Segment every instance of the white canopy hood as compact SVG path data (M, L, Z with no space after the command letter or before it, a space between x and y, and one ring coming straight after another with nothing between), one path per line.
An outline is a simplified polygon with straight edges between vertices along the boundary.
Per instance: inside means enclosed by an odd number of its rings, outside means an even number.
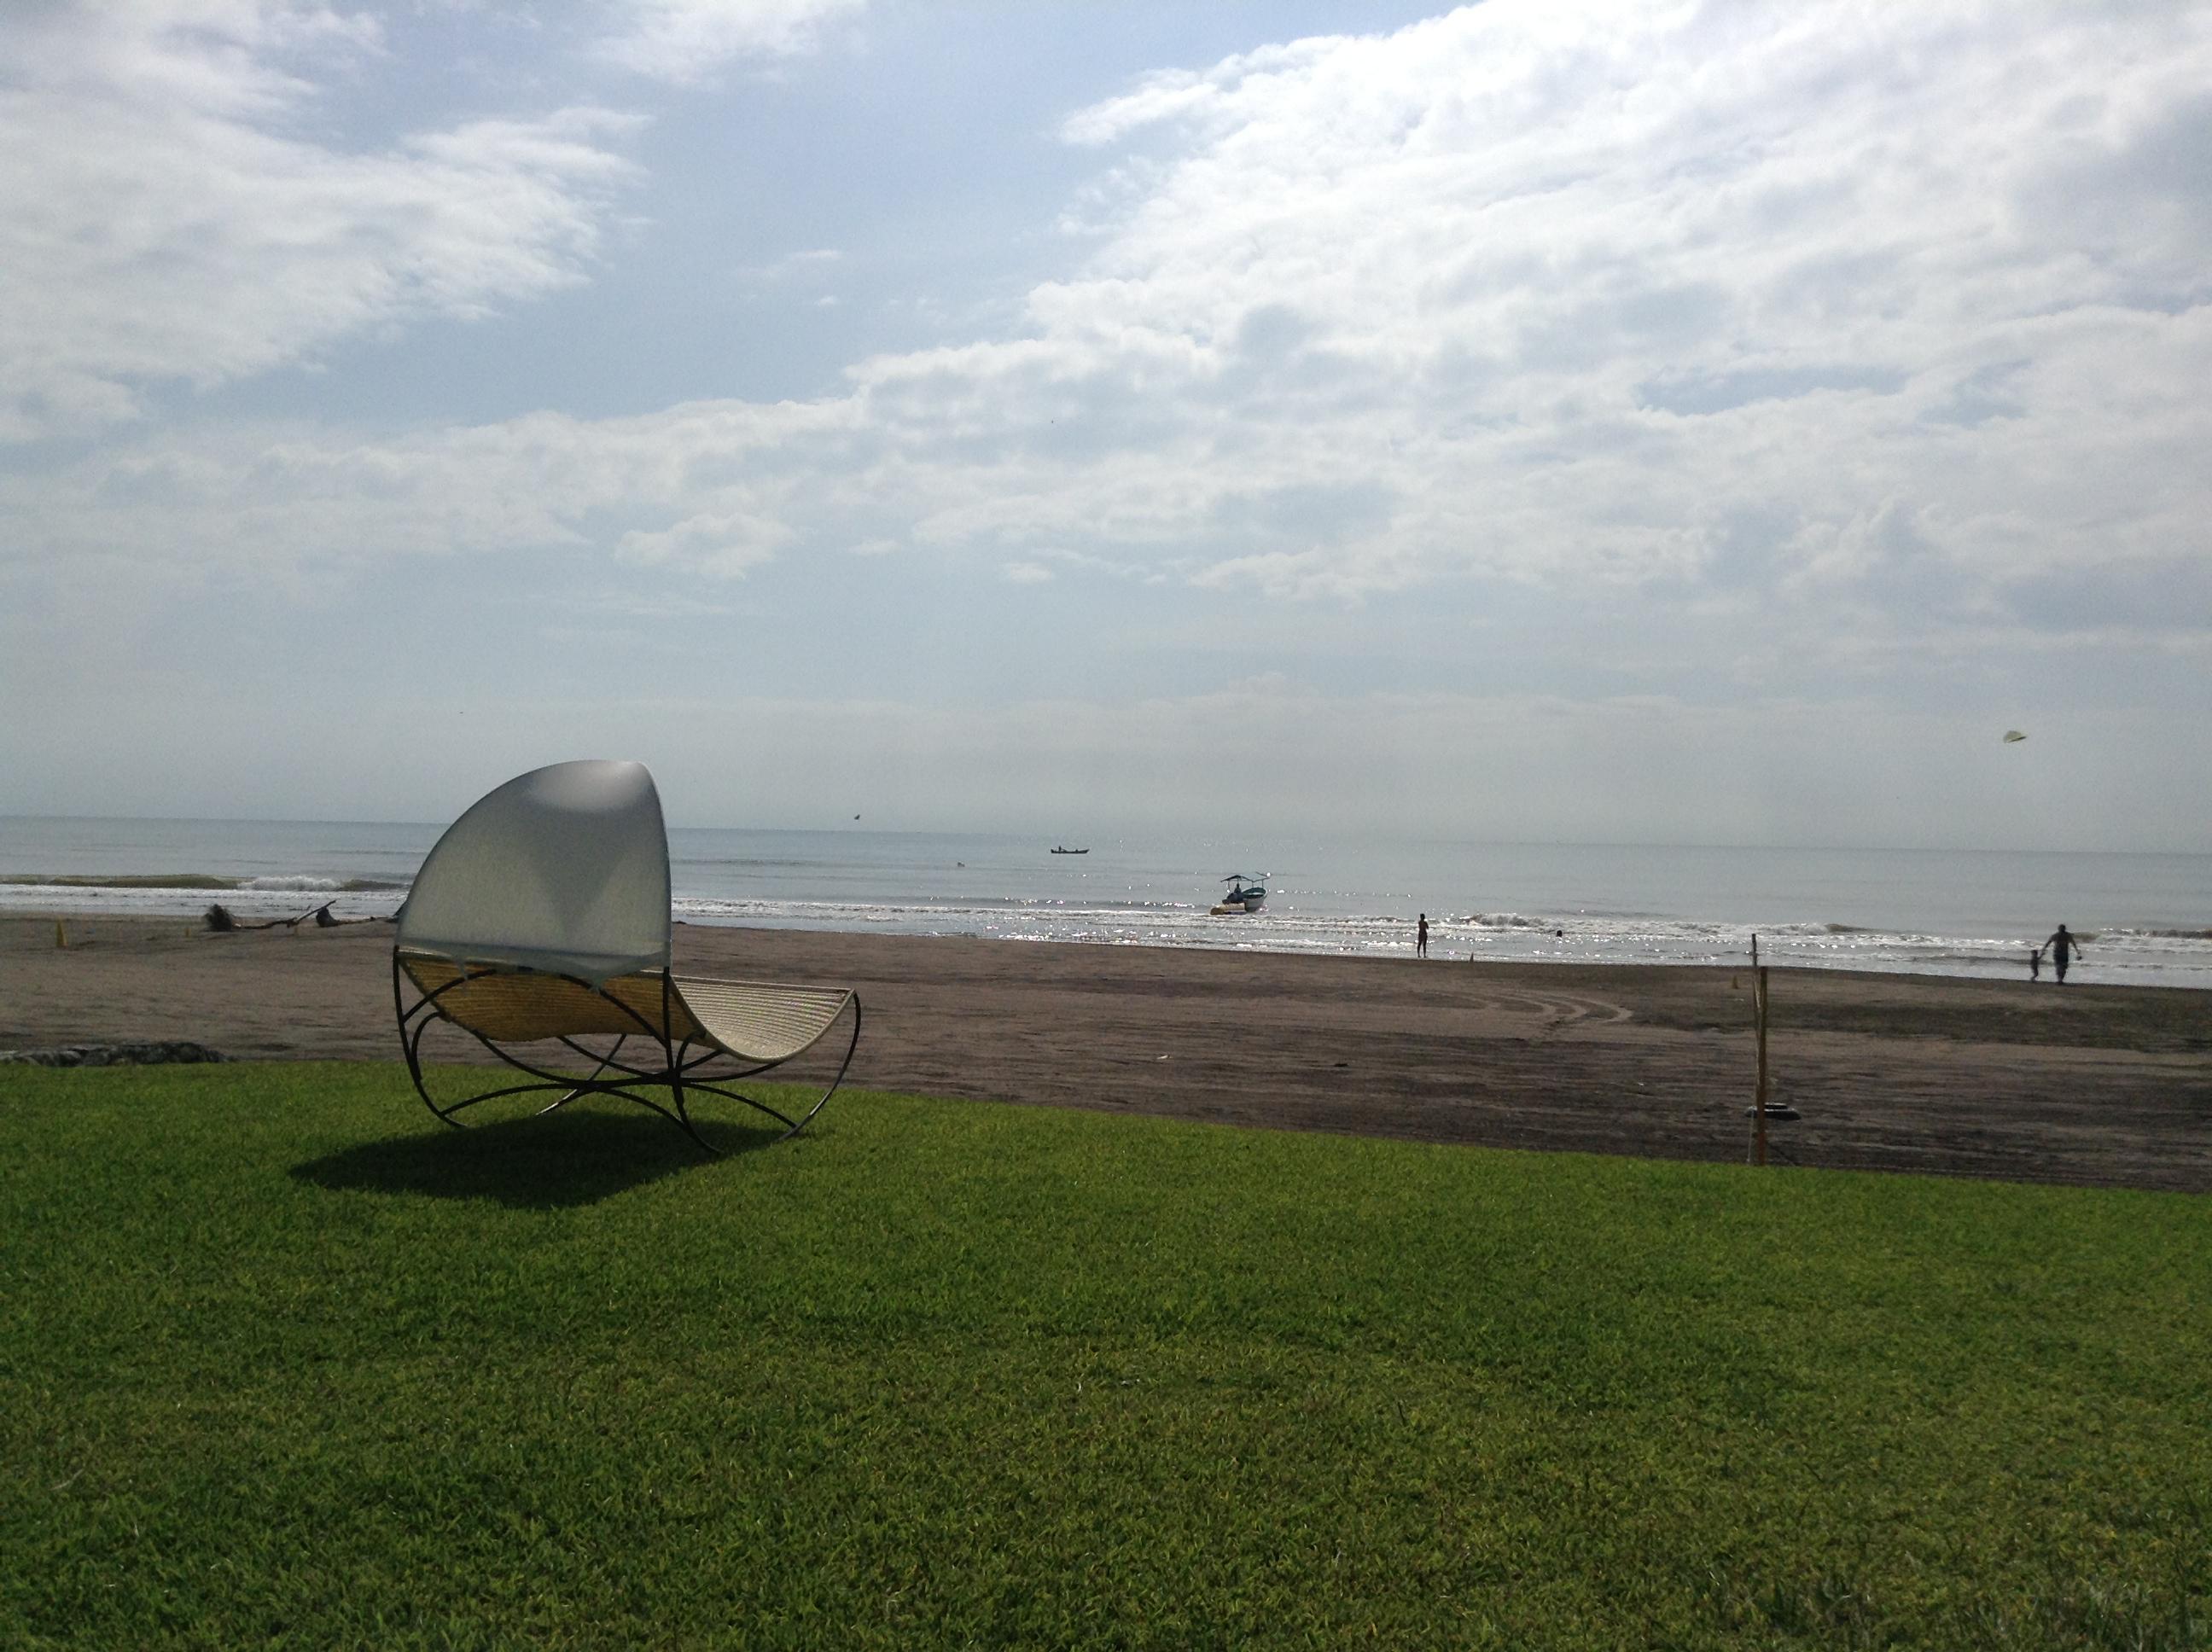
M597 985L613 976L668 966L671 957L671 883L665 823L656 787L647 768L635 761L585 760L541 768L506 782L473 805L439 840L417 874L398 919L398 944L461 962L518 966L577 976Z

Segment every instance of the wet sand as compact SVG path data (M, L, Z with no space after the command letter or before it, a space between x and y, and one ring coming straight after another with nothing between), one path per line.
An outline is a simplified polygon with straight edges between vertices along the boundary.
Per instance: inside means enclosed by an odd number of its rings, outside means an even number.
M861 993L866 1023L850 1082L863 1087L1441 1142L1731 1162L1746 1157L1754 1061L1748 969L1468 963L683 926L677 931L679 971L850 985ZM1803 1114L1770 1130L1778 1163L2081 1184L2212 1192L2212 993L2097 985L2093 969L2068 985L1778 969L1771 974L1772 1094ZM181 919L68 920L69 949L56 948L52 918L0 920L0 1048L185 1038L248 1059L395 1058L387 923L215 936ZM394 1083L395 1122L417 1105L402 1078ZM465 1057L458 1037L425 1054Z

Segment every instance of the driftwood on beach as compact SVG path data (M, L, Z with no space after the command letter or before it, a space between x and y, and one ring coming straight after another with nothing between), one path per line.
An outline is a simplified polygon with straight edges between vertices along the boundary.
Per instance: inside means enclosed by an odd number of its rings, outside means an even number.
M349 925L380 921L374 917L338 918L331 912L333 902L326 902L319 907L289 918L275 919L256 923L242 922L228 908L220 903L211 904L203 915L207 928L214 932L227 933L283 928L295 930L299 925L311 920L318 928L333 928Z
M222 903L213 903L204 911L204 920L209 930L220 933L229 933L267 930L281 927L292 928L310 914L305 913L290 919L276 919L256 922L244 922Z

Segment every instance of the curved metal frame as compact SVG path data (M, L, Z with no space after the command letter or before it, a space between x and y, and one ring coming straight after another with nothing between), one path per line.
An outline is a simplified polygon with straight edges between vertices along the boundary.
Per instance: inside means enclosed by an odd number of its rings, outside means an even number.
M719 1060L742 1061L726 1049L688 1037L678 1041L653 1025L634 1008L580 977L555 972L461 968L462 973L406 1005L403 963L396 949L392 960L394 1001L404 1054L416 1090L435 1117L455 1129L468 1127L455 1115L483 1102L535 1092L562 1091L538 1113L550 1113L581 1096L601 1095L632 1102L666 1118L709 1154L724 1154L698 1132L690 1114L687 1091L744 1103L785 1125L781 1141L805 1129L842 1084L856 1050L862 1022L859 994L849 994L853 1025L847 1049L828 1087L798 1119L726 1085L783 1065L776 1060L722 1072L700 1072ZM507 973L534 974L571 982L619 1010L637 1024L635 1031L611 1035L614 1043L603 1054L587 1048L571 1036L556 1036L555 1041L597 1065L585 1078L553 1072L524 1060L448 1015L437 1001L446 993L472 980ZM424 1081L420 1050L429 1028L441 1020L471 1036L502 1063L530 1076L533 1082L495 1087L441 1108ZM662 1058L659 1067L635 1065L617 1059L632 1036L649 1040ZM675 991L670 973L662 971L662 1029L671 1025ZM668 1106L635 1092L630 1084L667 1089ZM621 1078L603 1081L610 1070Z

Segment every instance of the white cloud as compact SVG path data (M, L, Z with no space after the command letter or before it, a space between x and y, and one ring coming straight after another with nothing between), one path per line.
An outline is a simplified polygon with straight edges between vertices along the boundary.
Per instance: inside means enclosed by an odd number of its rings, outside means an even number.
M328 65L377 46L374 23L319 8L210 3L59 10L0 24L0 439L83 429L138 412L146 387L173 382L210 386L306 360L347 337L431 313L469 317L578 282L599 248L606 196L632 175L606 140L632 122L602 110L571 109L537 120L486 119L417 134L373 153L343 150L298 133L315 92L297 64Z
M630 531L623 535L617 550L623 562L650 566L671 562L724 577L734 577L769 559L796 537L790 528L773 519L741 511L693 516L660 531Z
M2064 577L2119 557L2152 584L2205 562L2212 356L2212 10L2019 15L2007 7L1617 8L1495 1L1389 35L1312 40L1145 82L1068 120L1072 140L1156 144L1080 267L1030 293L1024 335L858 361L842 394L806 404L699 403L623 421L536 418L364 446L310 430L153 442L0 489L31 546L111 546L197 569L560 544L712 574L745 574L771 557L896 544L997 569L1085 569L1339 601L1471 578L1578 596L1621 591L1698 612L1754 611L1771 637L1843 654L1866 626L1897 644L2066 632ZM445 280L339 306L340 325L406 301L455 307L570 269L556 252L508 265L474 243L440 260ZM576 180L550 161L543 222L575 223ZM2152 604L2113 603L2096 635L2177 623ZM112 391L130 372L106 363L85 381Z
M1340 37L1319 37L1229 58L1203 74L1178 69L1148 74L1130 91L1073 113L1062 125L1061 136L1072 144L1101 146L1116 142L1145 127L1172 122L1224 131L1236 124L1228 95L1245 82L1276 75L1299 73L1346 47L1349 42Z
M600 47L608 58L639 74L681 85L708 78L730 60L785 58L814 49L823 24L863 8L866 0L625 0L619 24Z

